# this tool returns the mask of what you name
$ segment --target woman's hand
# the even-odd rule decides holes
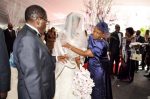
[[[63,44],[65,45],[61,45],[66,48],[71,49],[71,45],[68,43]]]

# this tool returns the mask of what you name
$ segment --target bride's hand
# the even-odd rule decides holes
[[[64,56],[57,56],[58,61],[61,61],[62,63],[66,63],[68,59],[68,56],[66,55],[62,55]]]
[[[81,59],[80,61],[80,56],[76,57],[75,56],[75,61],[79,69],[80,69]]]

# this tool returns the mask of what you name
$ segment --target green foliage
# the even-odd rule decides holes
[[[140,28],[141,34],[141,36],[144,36],[146,31],[146,30],[150,30],[150,26],[144,26],[146,27],[142,27]]]

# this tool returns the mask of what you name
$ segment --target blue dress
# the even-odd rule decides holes
[[[94,55],[94,57],[89,58],[89,68],[88,68],[91,74],[91,78],[94,80],[95,86],[94,88],[93,86],[92,96],[91,94],[92,98],[93,99],[112,99],[112,95],[111,82],[109,72],[109,61],[107,55],[108,43],[104,40],[94,40],[92,35],[90,35],[89,38],[88,45],[89,43],[88,47],[92,52]]]

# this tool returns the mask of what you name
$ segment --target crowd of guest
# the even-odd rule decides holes
[[[112,76],[117,76],[119,79],[124,80],[131,82],[133,81],[134,77],[134,73],[139,71],[140,65],[142,68],[142,70],[145,70],[146,65],[147,66],[146,70],[148,73],[149,69],[149,65],[148,61],[149,57],[149,49],[148,49],[150,41],[149,36],[149,30],[146,30],[144,38],[142,35],[141,37],[141,31],[139,30],[136,31],[131,27],[126,28],[126,30],[125,37],[123,37],[121,32],[120,31],[120,26],[117,24],[115,27],[115,32],[113,32],[110,36],[109,43],[110,53],[109,51],[110,59],[110,68]],[[135,59],[131,59],[134,53],[141,54],[141,59],[137,60]],[[131,46],[131,43],[135,43],[136,42],[140,43],[134,46]],[[126,67],[122,68],[123,66],[121,68],[119,67],[118,67],[121,62],[121,65],[126,65]],[[143,76],[150,78],[150,74],[146,75]],[[121,73],[122,71],[123,73],[123,74]],[[115,60],[115,65],[114,63]],[[142,62],[139,62],[140,61]],[[125,70],[122,70],[123,69]]]

